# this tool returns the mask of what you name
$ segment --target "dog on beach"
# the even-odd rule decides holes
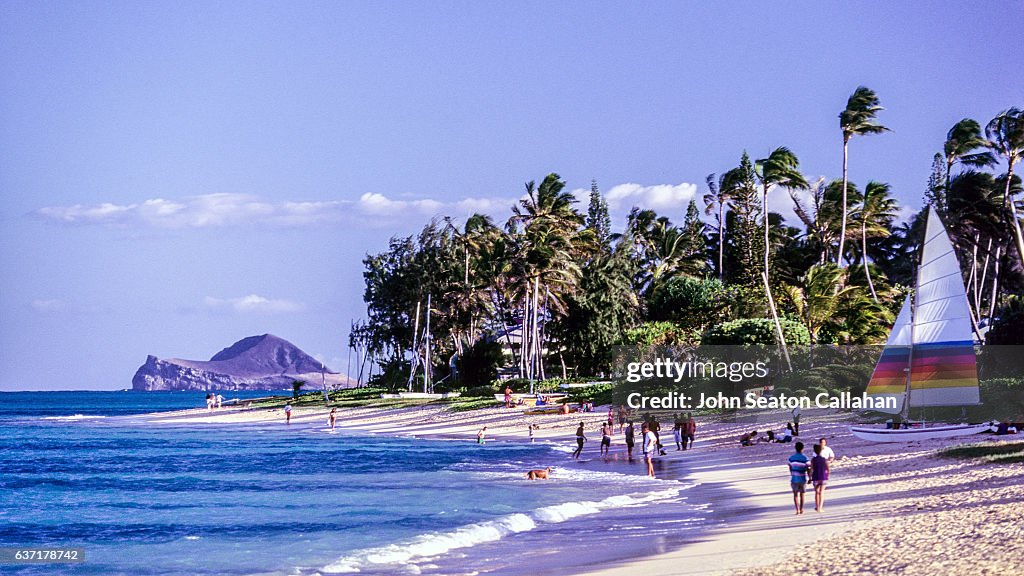
[[[549,475],[551,468],[549,467],[545,469],[538,469],[530,470],[526,475],[527,480],[545,480],[549,479]]]

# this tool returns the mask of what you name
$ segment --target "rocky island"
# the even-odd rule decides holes
[[[346,377],[322,366],[320,362],[286,340],[270,334],[263,334],[242,339],[217,353],[208,361],[185,360],[176,358],[164,359],[149,355],[146,361],[136,372],[132,380],[133,390],[265,390],[290,388],[293,381],[300,380],[307,382],[310,388],[319,388],[323,378],[329,388],[345,387],[349,385]]]

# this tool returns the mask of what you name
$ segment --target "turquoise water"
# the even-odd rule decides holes
[[[0,513],[0,547],[61,546],[85,548],[84,565],[6,565],[3,571],[23,574],[193,574],[436,573],[514,573],[510,550],[529,550],[541,572],[634,555],[654,539],[677,538],[700,525],[704,508],[688,504],[680,482],[652,481],[597,461],[572,465],[562,451],[546,445],[436,441],[327,433],[323,428],[273,425],[152,425],[128,414],[202,405],[203,395],[170,399],[175,394],[91,393],[35,393],[31,403],[21,394],[0,393],[0,485],[5,501]],[[556,465],[554,482],[526,482],[523,469]]]

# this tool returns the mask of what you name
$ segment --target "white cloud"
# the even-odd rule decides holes
[[[666,184],[647,186],[631,183],[617,185],[610,189],[605,195],[611,210],[630,210],[633,206],[663,212],[685,212],[686,206],[696,193],[698,187],[694,184],[685,182],[676,185]]]
[[[769,189],[768,200],[769,211],[780,214],[784,219],[785,224],[803,229],[804,225],[796,214],[794,201],[790,194],[790,190],[778,188]],[[813,206],[813,192],[810,190],[793,190],[792,194],[798,198],[802,205],[809,208]]]
[[[284,299],[272,299],[253,294],[240,297],[223,299],[207,296],[204,300],[204,305],[207,309],[215,311],[232,311],[239,314],[254,313],[262,313],[269,314],[299,312],[305,309],[304,304]]]
[[[422,218],[446,215],[458,217],[482,211],[499,217],[509,211],[513,201],[499,198],[465,198],[451,203],[430,199],[394,200],[379,193],[367,192],[355,201],[348,200],[267,202],[249,194],[221,193],[189,197],[180,200],[150,199],[134,204],[119,205],[108,203],[91,206],[82,205],[45,207],[33,212],[34,216],[50,222],[71,225],[98,225],[144,227],[162,229],[185,229],[218,228],[243,225],[262,225],[283,227],[322,226],[341,224],[360,226],[384,226],[411,215]]]
[[[31,302],[32,308],[41,313],[52,313],[61,311],[66,308],[66,304],[63,300],[55,299],[36,299]]]

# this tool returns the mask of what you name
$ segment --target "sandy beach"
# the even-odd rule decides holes
[[[786,464],[794,444],[760,444],[740,448],[739,435],[764,424],[734,423],[708,418],[699,419],[695,449],[679,452],[672,445],[671,432],[662,435],[668,454],[659,461],[658,472],[676,474],[700,485],[704,495],[713,495],[718,521],[695,541],[620,564],[592,567],[579,573],[664,575],[737,573],[751,575],[790,574],[794,569],[815,574],[956,574],[965,573],[996,574],[1020,566],[1024,545],[1020,537],[1020,519],[1024,514],[1024,463],[997,464],[938,456],[939,449],[960,444],[1018,439],[988,435],[950,441],[879,444],[856,439],[849,431],[851,414],[810,411],[801,419],[801,440],[809,447],[823,436],[836,453],[823,512],[814,512],[813,491],[809,489],[804,515],[794,515]],[[475,438],[477,431],[487,425],[487,439],[505,442],[528,442],[528,424],[537,424],[536,439],[570,444],[575,428],[582,420],[591,439],[586,450],[597,453],[597,428],[606,417],[607,405],[587,414],[526,416],[520,410],[499,408],[454,412],[437,403],[402,407],[339,408],[337,428],[362,433],[434,438]],[[145,421],[155,424],[284,424],[283,409],[231,408],[210,412],[200,409],[146,415]],[[329,409],[295,407],[291,425],[325,425]],[[613,437],[612,455],[625,451],[621,433]],[[786,416],[781,414],[773,429],[781,428]]]

